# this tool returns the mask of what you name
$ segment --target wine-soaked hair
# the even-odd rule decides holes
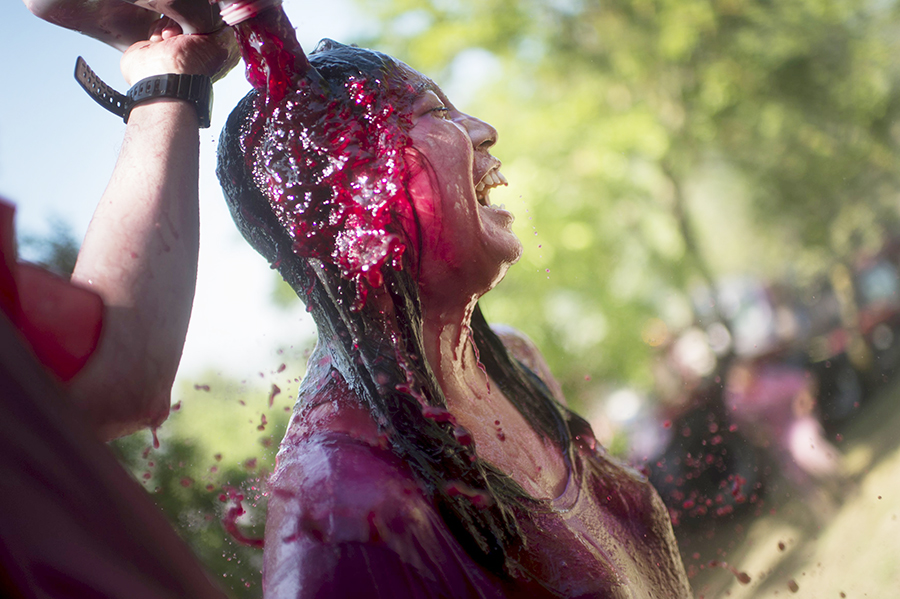
[[[324,40],[308,58],[321,80],[285,100],[306,111],[304,119],[287,119],[281,107],[267,106],[264,94],[252,90],[231,114],[219,140],[217,173],[234,220],[247,241],[272,264],[306,304],[318,328],[319,342],[330,353],[331,363],[376,422],[394,452],[408,463],[424,492],[431,497],[445,522],[464,548],[479,563],[501,576],[511,574],[511,550],[525,544],[512,510],[535,501],[512,479],[478,457],[470,437],[453,419],[440,386],[425,357],[415,251],[407,251],[412,238],[397,225],[399,212],[418,223],[406,186],[409,179],[402,153],[409,150],[410,109],[416,92],[405,79],[394,58],[372,51]],[[571,459],[570,413],[556,403],[542,381],[509,354],[476,307],[471,325],[472,337],[481,363],[490,377],[543,439],[548,439],[561,448],[568,463]],[[270,149],[289,134],[296,149],[285,159],[289,166],[264,164],[276,154]],[[366,208],[361,216],[338,195],[343,194]],[[376,301],[365,301],[368,289],[384,289]],[[369,244],[377,236],[388,241],[373,249]],[[372,175],[384,175],[384,180],[372,182]],[[309,110],[299,104],[322,104]],[[361,179],[371,187],[360,190]],[[284,188],[292,189],[286,201]]]

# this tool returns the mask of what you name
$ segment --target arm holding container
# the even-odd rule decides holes
[[[105,307],[99,343],[90,360],[68,383],[69,394],[102,439],[112,439],[147,426],[156,427],[168,416],[171,388],[181,356],[195,289],[199,243],[199,129],[203,115],[194,103],[173,97],[155,97],[135,103],[129,110],[124,140],[113,174],[91,220],[71,281],[100,295]],[[63,23],[48,17],[63,14],[66,7],[120,14],[130,15],[132,24],[150,23],[140,40],[129,44],[121,59],[121,70],[129,86],[158,75],[200,75],[214,80],[225,74],[238,61],[232,32],[224,28],[209,34],[186,35],[177,22],[128,3],[87,3],[68,0],[25,0],[30,10],[45,19],[77,30],[73,16]],[[132,42],[130,29],[118,28],[115,38]]]

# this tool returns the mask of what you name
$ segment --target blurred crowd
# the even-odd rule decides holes
[[[695,323],[660,344],[655,366],[653,396],[643,401],[623,391],[606,403],[630,404],[615,424],[627,438],[627,458],[648,473],[666,503],[676,525],[687,525],[761,507],[765,495],[776,484],[786,484],[790,493],[808,500],[811,505],[838,504],[853,486],[839,448],[843,431],[900,369],[900,237],[887,241],[878,251],[861,253],[851,260],[836,263],[814,283],[801,286],[792,282],[734,278],[717,281],[715,291],[702,291],[694,303]]]

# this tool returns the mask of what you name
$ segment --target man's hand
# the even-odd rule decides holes
[[[208,75],[215,81],[227,74],[239,61],[240,55],[233,31],[228,28],[209,34],[183,34],[181,26],[170,18],[164,17],[153,23],[147,40],[138,42],[129,47],[123,55],[120,64],[123,76],[128,84],[132,85],[147,77],[170,73],[191,75],[195,74]]]

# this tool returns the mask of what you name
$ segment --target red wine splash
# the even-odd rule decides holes
[[[234,27],[246,67],[246,78],[255,89],[266,92],[269,101],[277,103],[287,94],[290,89],[310,73],[310,64],[297,39],[293,28],[282,8],[278,6],[270,9]]]
[[[404,155],[409,146],[410,112],[416,93],[406,70],[387,56],[377,55],[384,65],[376,74],[355,73],[342,75],[338,82],[326,81],[303,51],[283,10],[277,6],[235,27],[250,82],[258,92],[253,121],[241,141],[256,184],[268,198],[270,207],[293,241],[293,249],[298,255],[336,265],[343,276],[356,284],[355,310],[362,307],[369,288],[382,286],[384,265],[399,269],[406,244],[396,224],[399,214],[412,214],[406,188],[409,177]],[[329,50],[340,45],[331,42]]]

